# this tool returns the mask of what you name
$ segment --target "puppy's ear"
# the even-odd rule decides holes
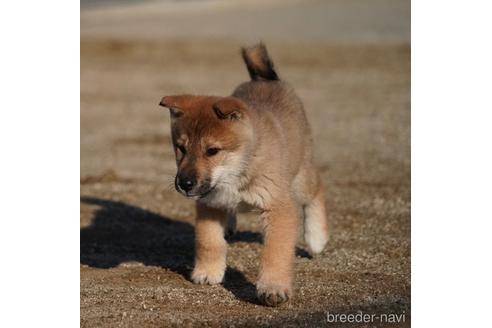
[[[174,118],[181,117],[184,113],[184,109],[188,107],[189,100],[190,96],[186,95],[180,95],[178,96],[167,96],[163,97],[159,105],[164,107],[169,108],[172,117]]]
[[[239,99],[231,96],[232,97],[227,97],[223,98],[213,105],[213,109],[218,118],[222,120],[228,120],[235,121],[243,119],[245,117],[247,109],[246,104]]]

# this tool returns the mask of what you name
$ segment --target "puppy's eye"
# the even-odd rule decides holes
[[[183,145],[177,145],[176,148],[180,150],[179,151],[183,154],[187,153],[186,152],[186,150]]]
[[[206,153],[208,157],[209,156],[213,156],[217,154],[220,150],[219,148],[208,148]]]

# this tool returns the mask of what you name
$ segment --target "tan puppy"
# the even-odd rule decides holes
[[[295,247],[300,220],[304,216],[304,236],[311,253],[322,252],[328,238],[323,189],[313,162],[312,145],[310,130],[302,104],[290,86],[280,81],[263,43],[243,50],[242,54],[252,80],[241,84],[229,97],[195,96],[191,95],[165,96],[159,105],[170,108],[172,135],[178,170],[175,181],[176,189],[186,196],[197,200],[196,235],[196,251],[195,266],[191,278],[196,283],[218,284],[222,282],[226,267],[226,242],[223,235],[229,224],[234,225],[235,216],[239,205],[245,203],[260,210],[264,221],[264,246],[259,277],[256,285],[259,299],[265,304],[273,306],[284,303],[292,294],[293,267],[295,256]]]

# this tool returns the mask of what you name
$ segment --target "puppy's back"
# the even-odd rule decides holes
[[[243,83],[237,87],[232,95],[243,100],[254,113],[257,118],[257,126],[262,138],[274,143],[278,142],[284,154],[282,160],[289,161],[290,170],[296,171],[300,162],[310,153],[311,143],[310,130],[302,103],[292,88],[285,82],[280,79],[264,45],[261,43],[254,46],[242,49],[243,58],[251,78],[251,81]]]

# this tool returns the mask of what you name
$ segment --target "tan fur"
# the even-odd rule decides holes
[[[164,97],[160,104],[172,109],[172,136],[175,147],[178,170],[176,184],[178,191],[197,200],[196,237],[196,251],[195,268],[192,274],[193,282],[214,284],[222,281],[226,266],[226,245],[224,233],[240,205],[245,203],[261,210],[264,223],[264,245],[257,287],[259,299],[265,304],[275,306],[289,299],[292,295],[293,268],[295,257],[295,246],[300,220],[304,214],[304,236],[311,253],[320,253],[327,242],[328,236],[323,189],[317,172],[314,166],[310,130],[302,104],[290,86],[278,79],[263,44],[242,51],[253,81],[241,84],[230,97],[186,96]],[[195,183],[191,189],[185,190],[178,186],[186,179],[192,179]],[[207,154],[209,148],[220,149],[217,153],[211,156]]]
[[[191,277],[195,283],[200,283],[215,284],[220,283],[223,279],[226,267],[226,254],[227,246],[224,237],[224,230],[227,223],[227,213],[221,210],[211,208],[197,202],[197,215],[200,219],[196,221],[195,229],[196,249],[195,267]]]

